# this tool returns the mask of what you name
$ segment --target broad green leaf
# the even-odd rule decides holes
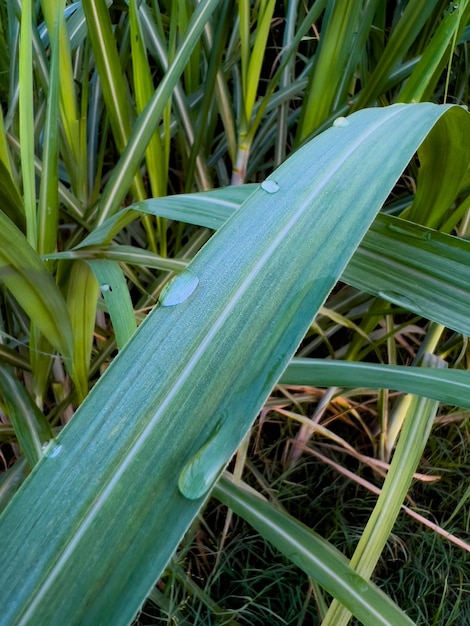
[[[218,229],[226,220],[247,198],[257,187],[257,185],[244,185],[193,194],[183,194],[159,198],[155,198],[139,202],[121,210],[106,220],[78,244],[77,249],[98,244],[107,243],[127,224],[138,216],[140,211],[148,214],[199,225],[214,229]]]
[[[465,240],[449,236],[402,219],[380,214],[375,220],[343,272],[341,279],[352,286],[385,299],[421,316],[442,324],[465,335],[470,335],[470,320],[468,314],[470,287],[467,277],[470,263],[470,243]],[[141,250],[132,249],[126,246],[102,246],[98,244],[110,241],[126,224],[137,216],[140,211],[214,229],[218,229],[253,192],[257,185],[241,185],[202,193],[172,196],[143,201],[121,211],[107,220],[87,237],[82,242],[75,250],[54,255],[50,258],[108,258],[163,269],[182,270],[184,266],[181,261],[166,259]],[[453,178],[452,172],[447,170],[449,177]]]
[[[373,363],[336,361],[323,359],[304,359],[294,358],[280,378],[280,384],[305,385],[313,385],[321,387],[366,388],[391,389],[398,390],[434,399],[451,406],[470,408],[470,372],[463,370],[446,370],[427,367],[411,367],[387,365]]]
[[[346,557],[319,535],[284,512],[280,511],[253,491],[236,484],[230,480],[229,475],[224,474],[213,490],[213,495],[244,519],[268,541],[345,606],[366,626],[382,626],[413,625],[412,620],[402,611],[375,585],[355,572],[349,565]]]
[[[51,275],[35,251],[28,243],[24,236],[2,212],[0,212],[0,279],[7,287],[38,329],[43,333],[53,346],[63,357],[68,367],[71,365],[73,347],[70,320],[64,300]]]
[[[343,273],[342,280],[348,284],[384,299],[428,319],[435,321],[466,335],[470,335],[470,320],[468,314],[470,298],[470,286],[467,278],[470,261],[470,242],[431,230],[401,219],[381,215],[374,223]]]
[[[468,114],[460,108],[421,104],[364,110],[350,117],[348,126],[333,127],[298,151],[269,177],[270,183],[260,186],[187,266],[191,276],[175,281],[110,366],[0,517],[0,573],[5,625],[18,621],[40,623],[129,623],[210,492],[201,493],[228,462],[295,351],[314,316],[328,295],[416,148],[443,114],[451,116],[456,124],[469,124]],[[201,497],[188,499],[177,487],[183,469],[201,456],[201,449],[208,463],[194,483],[184,480],[184,492],[194,486]],[[74,585],[64,585],[62,581],[74,579]]]

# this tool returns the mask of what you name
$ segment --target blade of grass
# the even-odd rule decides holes
[[[67,305],[72,326],[74,347],[73,354],[73,377],[80,401],[84,399],[88,392],[88,380],[95,322],[96,308],[99,290],[98,284],[89,266],[84,262],[78,260],[73,263],[67,283]]]
[[[374,3],[368,3],[366,16],[362,15],[364,9],[361,3],[340,0],[329,2],[323,19],[319,46],[315,56],[315,61],[309,76],[309,82],[302,106],[301,116],[298,127],[298,144],[302,141],[333,113],[334,107],[338,94],[338,89],[342,86],[344,81],[349,82],[345,76],[347,69],[350,77],[355,70],[355,64],[350,64],[350,59],[354,46],[354,40],[357,36],[361,20],[367,23],[367,16],[374,12]]]
[[[30,318],[36,328],[40,330],[64,359],[65,363],[70,368],[73,350],[72,334],[68,312],[64,300],[51,275],[35,251],[28,243],[25,237],[0,210],[0,279],[11,292]]]
[[[252,490],[239,484],[235,484],[230,478],[230,474],[225,473],[214,488],[213,495],[247,521],[259,532],[261,536],[274,545],[278,550],[320,584],[323,588],[349,608],[354,615],[366,626],[408,624],[414,624],[379,588],[365,578],[359,575],[349,566],[346,557],[323,538],[284,512],[278,510]]]
[[[449,405],[470,408],[470,372],[462,370],[445,370],[426,367],[411,367],[347,361],[339,361],[320,359],[304,359],[296,358],[291,361],[280,379],[280,384],[305,385],[313,385],[321,387],[336,386],[346,388],[367,388],[390,389],[402,391],[430,398]]]
[[[49,77],[49,90],[47,100],[46,122],[44,128],[44,142],[42,164],[43,168],[40,186],[38,209],[38,234],[37,249],[39,254],[44,254],[55,251],[57,239],[58,215],[59,210],[58,201],[58,169],[59,147],[59,96],[60,88],[59,65],[59,35],[62,22],[61,18],[64,8],[65,2],[60,0],[57,4],[55,19],[50,23],[53,27],[51,35],[51,55]]]
[[[95,62],[101,82],[102,91],[114,138],[118,151],[122,153],[128,143],[131,132],[131,115],[130,104],[128,96],[129,89],[122,72],[117,44],[114,36],[110,17],[105,0],[83,0],[82,4],[87,23],[88,36],[93,50]],[[137,200],[145,199],[146,195],[141,177],[136,168],[133,173],[133,192]],[[147,143],[151,140],[149,136]],[[130,184],[125,192],[129,190]]]
[[[353,105],[352,110],[357,110],[377,100],[386,86],[390,75],[406,58],[409,49],[420,33],[426,22],[438,4],[438,0],[410,0],[405,7],[398,22],[394,27],[383,53],[372,74],[368,79],[363,89]]]
[[[350,566],[362,577],[369,578],[372,574],[395,522],[415,472],[421,459],[438,407],[438,402],[413,396],[410,403],[397,447],[379,497],[350,562]],[[350,618],[350,612],[337,602],[333,601],[321,626],[346,626]],[[435,357],[429,355],[428,364],[437,367],[446,367],[446,363]]]
[[[19,82],[21,86],[19,100],[21,168],[23,183],[23,199],[26,218],[26,230],[28,242],[35,248],[37,243],[36,196],[36,190],[34,168],[34,144],[35,140],[34,127],[34,111],[32,43],[32,26],[33,8],[31,0],[24,0],[21,14],[21,25],[19,71]]]
[[[13,372],[3,365],[0,369],[0,386],[2,398],[7,407],[7,416],[13,427],[19,443],[30,467],[34,467],[42,457],[44,445],[53,438],[52,430],[47,420],[35,404],[25,388],[16,378]]]
[[[92,270],[98,282],[102,294],[106,303],[116,337],[116,341],[118,348],[122,348],[136,330],[137,326],[136,321],[128,288],[122,271],[116,262],[104,260],[87,260],[88,264]]]
[[[429,100],[441,75],[444,65],[449,62],[449,54],[452,49],[455,36],[463,31],[464,26],[468,20],[468,9],[465,2],[461,2],[457,10],[453,9],[453,4],[449,4],[443,19],[438,26],[431,40],[425,48],[421,57],[411,75],[404,84],[396,101],[401,102],[416,102]]]
[[[172,63],[150,101],[135,123],[133,130],[126,147],[106,186],[101,200],[98,223],[102,223],[107,217],[117,211],[129,188],[134,174],[140,165],[153,132],[161,117],[174,88],[184,69],[188,56],[199,40],[205,25],[218,4],[221,0],[208,0],[203,3],[199,3],[191,18],[185,37],[181,42],[175,57]]]

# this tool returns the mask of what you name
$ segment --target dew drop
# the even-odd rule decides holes
[[[195,500],[200,498],[207,494],[217,479],[226,460],[224,453],[224,446],[219,437],[220,425],[218,425],[209,439],[187,463],[182,470],[179,476],[178,483],[178,487],[181,494],[186,498],[191,500]]]
[[[101,285],[100,284],[100,288],[102,292],[111,292],[112,290],[112,286],[106,283]]]
[[[62,444],[57,444],[55,440],[52,439],[43,443],[41,447],[42,448],[43,456],[50,458],[56,457],[60,454],[62,450]]]
[[[280,187],[278,183],[275,180],[271,179],[267,179],[261,183],[261,188],[268,193],[273,194],[279,191]]]
[[[53,458],[58,457],[62,450],[62,445],[58,444],[59,445],[53,445],[51,449],[50,447],[50,453],[49,450],[47,456],[51,457],[49,458]]]
[[[199,283],[199,278],[188,270],[184,270],[182,273],[177,275],[166,284],[162,290],[159,299],[159,304],[162,306],[174,306],[183,303],[195,290]]]
[[[339,117],[334,120],[333,125],[335,127],[345,127],[349,126],[350,122],[344,117]]]

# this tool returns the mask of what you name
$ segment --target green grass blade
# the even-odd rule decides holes
[[[77,622],[125,624],[131,620],[209,493],[200,494],[230,459],[299,344],[311,322],[419,144],[443,114],[453,116],[459,125],[470,122],[461,108],[419,104],[362,111],[349,118],[349,126],[331,128],[297,152],[257,189],[165,291],[160,301],[106,371],[0,518],[0,572],[5,624],[31,620],[38,624]],[[187,467],[194,469],[192,482],[182,473]],[[183,475],[183,490],[178,490],[178,479]],[[208,466],[200,465],[201,450]],[[73,577],[74,585],[62,584]]]
[[[392,32],[383,53],[372,74],[369,78],[354,105],[352,110],[356,110],[373,102],[380,96],[386,86],[390,76],[397,67],[406,59],[409,49],[420,33],[426,22],[438,4],[438,0],[409,0]]]
[[[77,109],[76,87],[71,50],[71,46],[64,18],[65,0],[42,0],[41,5],[49,33],[57,33],[49,37],[51,42],[57,36],[57,41],[54,45],[60,51],[57,71],[60,77],[59,89],[60,93],[60,108],[61,118],[68,149],[73,156],[72,164],[80,163],[77,151],[80,145],[78,133],[78,121],[79,117]],[[69,170],[70,177],[74,180],[76,172]]]
[[[213,495],[249,523],[268,541],[345,606],[366,626],[382,626],[412,625],[413,623],[379,588],[349,567],[347,559],[329,543],[317,534],[287,514],[277,509],[254,492],[234,483],[224,474],[214,489]]]
[[[23,385],[17,380],[12,371],[3,366],[0,370],[0,388],[2,397],[7,407],[7,416],[14,429],[16,437],[31,468],[42,458],[44,444],[48,443],[53,437],[52,430],[46,418],[37,407]]]
[[[149,268],[160,269],[166,271],[181,272],[188,266],[188,261],[160,256],[152,252],[144,250],[136,246],[119,245],[101,246],[81,248],[77,250],[66,251],[50,255],[49,258],[70,260],[79,259],[90,261],[97,259],[102,260],[107,260],[132,265],[143,266]],[[92,266],[95,274],[100,284],[110,284],[111,277],[103,276],[102,280],[99,278],[94,266]],[[120,301],[119,298],[113,299],[117,308]],[[110,309],[110,314],[113,319],[113,315]],[[127,292],[127,298],[129,298],[129,293]],[[130,325],[127,330],[130,331]],[[121,313],[117,311],[118,315]]]
[[[26,239],[0,210],[0,279],[11,292],[30,318],[33,323],[45,336],[64,359],[70,367],[73,352],[72,334],[68,312],[63,298],[52,277],[35,251],[28,243]]]
[[[19,104],[20,128],[20,140],[21,166],[23,182],[23,197],[26,220],[28,242],[35,248],[37,243],[36,193],[34,165],[34,143],[35,139],[34,128],[34,104],[32,62],[32,41],[33,37],[32,26],[33,9],[31,0],[24,0],[21,15],[20,57],[19,64],[19,81],[21,85]]]
[[[26,457],[22,457],[11,467],[0,475],[0,512],[2,512],[5,508],[26,477],[30,470]]]
[[[130,0],[129,5],[133,77],[137,111],[141,113],[155,92],[145,48],[143,44],[142,33],[136,0]],[[153,134],[146,153],[147,170],[153,196],[163,196],[167,190],[167,180],[168,174],[167,161],[164,151],[158,127]]]
[[[128,288],[122,271],[117,263],[112,261],[111,260],[88,260],[88,264],[91,268],[98,282],[100,289],[105,301],[115,334],[118,348],[122,348],[136,330],[137,326],[136,321]]]
[[[47,104],[46,122],[44,128],[44,145],[42,162],[43,166],[40,188],[38,211],[38,236],[37,249],[40,255],[55,251],[57,243],[57,232],[59,212],[58,189],[59,127],[59,101],[60,87],[59,64],[59,35],[62,22],[61,17],[66,2],[58,2],[57,7],[57,13],[55,17],[51,39],[51,57],[49,77],[49,90]]]
[[[95,324],[96,308],[99,288],[96,280],[89,266],[84,262],[78,260],[73,263],[67,283],[67,296],[66,300],[72,327],[74,347],[73,356],[73,377],[80,401],[84,399],[88,392],[88,383],[90,362]]]
[[[129,90],[122,71],[119,53],[116,40],[113,33],[111,20],[105,0],[83,0],[82,4],[87,22],[88,36],[93,50],[95,62],[100,79],[104,99],[113,135],[118,151],[122,154],[128,142],[131,132],[131,118],[133,114],[128,96]],[[146,195],[142,180],[136,168],[133,173],[133,189],[137,200],[143,199]],[[125,191],[130,189],[130,184]]]
[[[313,385],[322,387],[365,388],[392,389],[427,397],[452,406],[470,408],[470,372],[462,370],[445,370],[426,367],[410,367],[347,361],[339,361],[320,359],[304,359],[296,358],[291,361],[280,379],[280,384],[305,385]]]
[[[103,193],[101,201],[99,223],[109,216],[117,211],[129,188],[134,174],[140,165],[152,135],[164,111],[192,51],[197,44],[203,31],[205,24],[221,0],[207,0],[206,2],[200,3],[191,18],[186,34],[180,45],[173,61],[167,72],[161,81],[151,100],[135,123],[131,137]]]
[[[410,402],[398,444],[396,449],[379,497],[350,562],[350,566],[362,577],[369,578],[372,574],[378,561],[395,522],[423,453],[438,407],[438,403],[431,400],[412,396]],[[337,601],[333,601],[321,626],[346,626],[350,618],[350,612],[340,605]],[[428,362],[436,367],[446,367],[446,363],[439,359],[429,355]]]
[[[353,63],[350,67],[350,58],[361,20],[364,20],[362,3],[339,0],[333,2],[329,2],[325,13],[319,47],[315,57],[314,65],[309,77],[309,83],[303,105],[298,130],[298,143],[302,141],[334,112],[334,105],[338,95],[338,90],[345,80],[345,73],[352,75],[356,68]]]
[[[455,34],[463,30],[467,16],[462,17],[462,5],[456,11],[453,4],[449,4],[446,14],[438,26],[432,38],[426,46],[420,59],[410,76],[406,81],[397,99],[400,102],[417,102],[429,99],[438,81],[441,75],[443,67],[448,61]]]

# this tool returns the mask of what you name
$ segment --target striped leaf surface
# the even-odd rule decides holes
[[[225,466],[294,353],[310,323],[340,275],[414,151],[443,116],[448,126],[468,124],[468,114],[458,107],[417,104],[361,111],[314,139],[285,162],[242,205],[179,276],[162,293],[160,302],[125,346],[25,482],[0,518],[0,575],[4,624],[128,624],[158,577]]]

